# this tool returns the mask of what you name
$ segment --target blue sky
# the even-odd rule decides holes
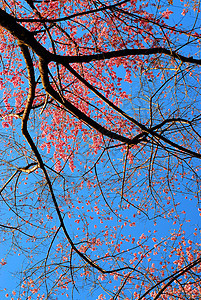
[[[117,228],[118,235],[113,239],[118,243],[121,238],[125,237],[120,249],[120,253],[130,247],[137,247],[137,241],[143,233],[150,238],[149,246],[154,247],[153,236],[160,243],[161,239],[178,230],[180,224],[174,224],[175,216],[164,219],[163,215],[156,218],[158,214],[157,209],[147,210],[148,218],[141,210],[154,206],[152,193],[159,199],[158,193],[161,193],[161,214],[164,209],[169,212],[179,202],[177,209],[183,220],[183,228],[187,240],[192,239],[194,243],[199,240],[199,231],[200,219],[199,214],[200,178],[196,186],[192,171],[185,161],[180,160],[180,165],[176,166],[176,160],[168,157],[163,157],[165,151],[160,149],[155,164],[155,169],[149,169],[146,165],[147,153],[151,158],[151,148],[147,147],[131,150],[134,156],[132,164],[126,163],[126,172],[127,178],[124,189],[125,194],[123,199],[121,195],[123,183],[123,172],[126,161],[126,148],[122,152],[120,147],[105,151],[96,169],[92,168],[91,172],[81,176],[87,164],[86,170],[93,166],[94,160],[98,159],[103,150],[101,148],[96,154],[92,149],[91,142],[89,138],[84,142],[78,142],[81,150],[77,157],[75,173],[70,172],[67,164],[62,175],[66,180],[59,179],[54,171],[49,170],[49,174],[54,178],[54,188],[60,204],[62,204],[64,221],[72,238],[75,242],[85,238],[86,231],[82,233],[82,228],[86,228],[91,233],[91,237],[102,238],[108,229],[114,236]],[[175,81],[170,81],[158,90],[158,85],[162,84],[156,77],[158,72],[153,70],[155,78],[149,80],[143,75],[132,70],[133,85],[122,80],[122,89],[129,93],[131,102],[124,103],[125,111],[144,120],[149,116],[149,96],[157,92],[153,100],[156,106],[159,102],[167,116],[173,117],[178,104],[179,104],[184,117],[186,113],[186,103],[189,98],[199,100],[199,95],[194,87],[196,83],[196,71],[194,77],[187,77],[187,82],[189,93],[185,93],[185,81],[182,81],[182,77],[185,72],[185,67],[176,78],[177,91],[175,91]],[[39,170],[39,174],[30,174],[26,182],[27,174],[21,174],[18,181],[19,187],[15,201],[19,202],[21,198],[25,199],[26,193],[30,193],[30,198],[27,199],[27,207],[21,209],[24,216],[35,214],[37,218],[33,218],[33,227],[24,224],[26,233],[34,236],[36,225],[41,226],[41,240],[32,261],[37,262],[46,257],[49,242],[54,236],[54,226],[60,226],[47,188],[43,186],[43,176]],[[21,235],[22,240],[18,242],[16,253],[5,257],[7,264],[2,266],[0,274],[0,283],[1,299],[4,299],[5,294],[15,289],[18,279],[11,274],[16,271],[20,273],[23,263],[26,269],[30,263],[21,252],[25,252],[32,243],[27,241],[27,235]],[[175,11],[168,21],[170,25],[183,21],[190,29],[195,19],[193,11],[186,17],[180,16],[183,8],[179,6],[179,1],[175,1],[174,6],[168,8]],[[83,299],[96,299],[100,293],[104,293],[96,281],[94,294],[91,296],[91,277],[78,284]],[[66,243],[61,229],[56,237],[50,253],[57,264],[62,260],[64,255],[70,251],[70,247],[64,247],[63,253],[58,251],[59,243]],[[7,242],[2,242],[2,235],[0,247],[2,259],[9,251],[11,243],[17,243],[10,232]],[[45,158],[48,166],[53,168],[54,164],[51,160],[54,149],[53,147],[48,155],[46,148],[40,151]],[[151,191],[148,184],[148,169],[153,176],[153,182],[159,182],[156,191]],[[190,43],[181,49],[181,53],[195,55],[194,45]],[[1,224],[7,218],[12,216],[5,206],[1,206]],[[20,134],[19,120],[15,124],[17,129],[14,135],[20,146],[24,141]],[[15,162],[16,156],[24,153],[24,148],[16,145],[11,158]],[[175,186],[172,186],[172,192],[166,192],[168,175],[173,178]],[[34,137],[41,123],[40,115],[30,132]],[[200,163],[198,159],[194,159],[191,166],[198,169],[197,174],[200,176]],[[120,284],[119,278],[110,284],[100,280],[105,288]],[[125,78],[125,73],[122,66],[114,69],[120,77]],[[69,296],[73,290],[74,299],[80,299],[80,294],[70,286]],[[48,224],[46,229],[38,224],[38,217]],[[156,255],[153,259],[158,268],[161,259],[160,255]],[[133,175],[139,159],[143,167]],[[104,243],[100,246],[99,255],[107,251]],[[9,136],[12,132],[12,128],[0,129]],[[37,209],[39,196],[44,197],[41,201],[42,210]],[[129,260],[134,253],[130,252],[121,255]],[[25,162],[24,158],[19,158],[16,163],[24,166]],[[136,206],[131,209],[122,209],[129,205],[129,200]],[[103,191],[98,188],[98,181],[94,178],[97,174]],[[174,202],[168,206],[168,197],[174,197]],[[175,70],[169,70],[168,78],[175,74]],[[188,173],[182,179],[184,167],[188,169]],[[66,299],[65,295],[59,294],[58,300]],[[47,238],[46,230],[51,232],[51,239]],[[132,293],[129,289],[125,292],[130,298]],[[174,248],[174,242],[169,242],[169,248]],[[200,110],[200,104],[196,104],[198,115]],[[51,116],[48,116],[47,123],[51,124]],[[107,242],[110,243],[113,238],[109,235]],[[92,251],[88,250],[89,255],[96,256]],[[188,37],[182,40],[181,44],[188,41]],[[175,166],[166,171],[169,164]],[[17,222],[11,220],[11,224],[16,226]],[[193,234],[196,226],[198,235]],[[74,254],[75,264],[79,261]],[[108,267],[109,263],[105,262],[103,267]],[[43,140],[39,135],[38,144]],[[60,253],[59,257],[55,258],[55,253]],[[79,186],[83,180],[83,189]],[[129,186],[129,175],[131,179],[131,185]],[[128,225],[121,227],[126,221]],[[76,139],[81,139],[81,133]],[[121,261],[115,264],[123,265]],[[19,247],[25,248],[20,252]],[[132,238],[136,239],[132,245]],[[96,207],[100,210],[98,215]],[[113,251],[112,245],[108,247]],[[71,186],[76,186],[75,191]],[[30,191],[35,191],[32,196]],[[106,300],[111,296],[106,295]],[[8,174],[4,182],[9,178]],[[62,187],[65,186],[65,194]],[[70,148],[73,149],[73,142]],[[85,156],[88,150],[89,155]],[[5,155],[10,152],[5,151]],[[36,185],[38,190],[34,190]],[[33,208],[31,212],[29,206]],[[106,144],[110,147],[111,143]],[[77,273],[81,273],[80,269]],[[52,298],[56,300],[56,296]]]

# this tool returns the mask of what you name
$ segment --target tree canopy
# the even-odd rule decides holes
[[[97,299],[101,300],[162,299],[199,299],[201,292],[200,276],[201,268],[199,219],[201,210],[200,205],[201,114],[200,95],[200,46],[201,42],[200,2],[183,0],[155,1],[126,0],[122,1],[77,0],[11,1],[2,0],[0,6],[0,54],[1,58],[0,81],[1,104],[0,109],[0,154],[1,176],[0,196],[1,206],[0,211],[1,271],[15,286],[0,286],[0,294],[13,299]],[[14,259],[16,263],[11,267],[10,262]]]

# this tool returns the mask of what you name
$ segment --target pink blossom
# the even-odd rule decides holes
[[[162,17],[166,19],[169,19],[169,16],[174,12],[170,11],[167,7],[166,12],[165,10],[162,14]]]

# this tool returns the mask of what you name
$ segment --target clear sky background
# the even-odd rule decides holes
[[[136,242],[142,234],[149,235],[149,230],[156,230],[155,237],[158,243],[171,232],[178,232],[179,224],[173,224],[174,220],[159,217],[155,225],[154,211],[149,211],[150,221],[142,214],[138,214],[139,209],[125,210],[122,209],[120,218],[111,213],[113,220],[101,219],[94,209],[94,211],[85,212],[86,217],[90,216],[94,218],[90,220],[89,229],[95,232],[98,223],[98,229],[107,230],[106,226],[121,226],[125,219],[134,219],[133,215],[136,214],[136,225],[124,227],[120,231],[119,235],[127,236],[130,234],[130,242],[134,236]],[[182,179],[182,167],[178,167],[178,175],[175,170],[176,181],[175,186],[174,204],[179,203],[177,212],[183,216],[183,230],[185,231],[186,239],[195,242],[200,240],[200,213],[198,210],[200,207],[199,199],[200,193],[199,187],[194,187],[194,182],[187,176]],[[9,300],[12,296],[12,291],[16,289],[16,285],[19,281],[20,274],[16,278],[13,274],[22,270],[22,266],[25,262],[24,257],[18,250],[15,255],[9,251],[11,244],[16,242],[13,237],[11,232],[6,241],[2,242],[3,236],[1,236],[0,248],[1,258],[6,260],[6,265],[3,265],[0,270],[0,295],[1,299],[7,299],[6,294],[9,293]],[[81,236],[81,229],[84,225],[85,220],[74,222],[79,219],[79,210],[82,210],[82,205],[79,201],[87,202],[86,199],[91,199],[92,195],[92,189],[87,188],[87,180],[90,176],[94,176],[94,169],[92,175],[86,175],[86,180],[84,183],[84,189],[78,189],[74,194],[71,188],[72,182],[79,184],[80,180],[79,174],[84,170],[77,163],[75,171],[72,174],[65,169],[65,174],[69,187],[69,192],[77,208],[77,218],[76,215],[76,210],[69,206],[66,206],[65,216],[64,220],[72,237],[76,238],[77,233]],[[122,88],[130,93],[132,101],[132,105],[126,107],[126,112],[141,114],[143,119],[146,115],[149,107],[149,103],[145,101],[146,97],[139,101],[136,91],[140,83],[138,77],[133,71],[132,76],[133,84],[122,81]],[[174,12],[168,21],[170,25],[182,22],[186,23],[186,29],[191,28],[195,18],[195,12],[191,12],[186,16],[182,16],[183,6],[180,5],[180,1],[174,1],[174,6],[168,8]],[[26,175],[21,175],[21,188],[19,192],[22,192],[21,197],[32,190],[34,185],[39,180],[43,180],[40,171],[38,176],[30,176],[28,181],[25,180]],[[93,296],[90,296],[90,284],[86,282],[85,290],[82,294],[78,294],[74,288],[74,300],[81,299],[96,299],[102,290],[97,286]],[[142,170],[134,181],[132,188],[132,192],[141,200],[145,192],[137,192],[141,187],[146,171]],[[125,152],[115,151],[111,152],[111,157],[118,172],[122,172],[122,168],[125,158]],[[108,172],[112,172],[112,168],[107,159],[107,152],[102,157],[106,160],[97,167],[100,181],[104,182],[107,169],[107,161],[109,166]],[[103,189],[110,202],[119,200],[120,196],[115,191],[115,181],[119,178],[114,176],[112,186],[110,191],[106,186]],[[50,201],[49,213],[53,218],[48,224],[53,227],[59,224],[51,202]],[[1,224],[8,218],[8,214],[12,215],[2,203],[0,212]],[[105,211],[105,219],[110,209],[105,204],[104,200],[99,194],[101,214]],[[38,253],[32,260],[39,261],[45,257],[47,250],[43,245],[43,252],[40,252],[42,248],[39,248]],[[190,56],[194,54],[194,50],[191,44],[185,46],[182,53]],[[96,156],[93,153],[87,157],[88,165],[93,164],[94,157],[98,158],[101,153],[101,149]],[[29,238],[24,235],[21,241],[22,246],[28,249],[29,243],[25,241]],[[125,78],[124,69],[120,66],[117,71],[120,77]],[[56,179],[54,187],[56,191],[59,198],[59,186],[60,182]],[[125,241],[121,247],[121,251],[125,250],[132,244]],[[11,128],[5,129],[1,128],[1,133],[5,133],[9,136],[11,132]],[[200,163],[198,159],[194,159],[194,165],[195,169],[200,168]],[[52,299],[57,300],[67,299],[65,295],[60,295],[58,298],[53,296]],[[163,100],[165,104],[169,108],[169,100],[170,94]],[[55,240],[56,245],[63,234],[61,230]],[[169,91],[174,94],[173,86],[174,82],[170,83]],[[42,212],[39,218],[47,218],[46,212]],[[160,256],[156,255],[155,260],[156,266],[160,260]],[[15,134],[15,138],[20,132],[20,127],[18,125]],[[150,80],[148,88],[152,90],[153,86],[151,80]],[[32,232],[26,231],[27,234],[34,235],[34,227]],[[87,143],[80,146],[87,150]],[[50,155],[47,154],[47,160],[51,155],[53,150],[51,150]],[[69,219],[69,213],[72,213],[72,219]],[[164,174],[166,170],[161,172],[161,178]],[[44,154],[46,150],[39,150]],[[31,204],[36,203],[33,198]],[[195,80],[192,77],[192,86]],[[35,128],[32,132],[34,137],[35,132]],[[165,86],[160,92],[166,90]],[[168,195],[162,199],[167,200]],[[113,206],[118,208],[118,203]],[[18,299],[16,294],[13,299]],[[23,141],[19,136],[19,142]],[[120,283],[118,278],[116,285]],[[49,165],[54,166],[50,162],[48,161]],[[159,172],[162,167],[158,166]],[[85,161],[84,157],[79,159]],[[199,112],[201,105],[198,105]],[[198,186],[201,183],[198,179]],[[136,206],[139,204],[136,199]],[[150,7],[149,10],[156,8]],[[20,123],[17,119],[16,124]],[[147,91],[144,91],[145,97]],[[87,208],[87,204],[85,204],[85,209]],[[183,40],[182,43],[188,42]],[[123,201],[122,206],[126,203]],[[155,243],[152,242],[153,248]],[[95,207],[95,204],[90,204]],[[20,200],[20,193],[18,195]],[[128,296],[130,292],[128,289]],[[92,162],[89,162],[90,158]],[[103,251],[105,250],[103,245]]]

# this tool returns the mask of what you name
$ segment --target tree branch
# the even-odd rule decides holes
[[[102,126],[94,120],[93,119],[89,117],[71,103],[65,99],[62,99],[60,95],[53,89],[49,81],[48,74],[49,73],[48,66],[46,61],[42,59],[40,59],[39,67],[42,81],[45,91],[54,99],[74,116],[100,133],[112,139],[114,139],[122,142],[128,144],[133,143],[139,143],[140,141],[139,139],[133,140],[118,134],[109,130]]]
[[[92,61],[97,61],[109,59],[114,58],[132,56],[140,55],[144,55],[163,54],[167,55],[175,59],[177,59],[183,62],[201,65],[201,59],[194,59],[192,56],[188,57],[181,55],[175,51],[160,47],[155,47],[157,48],[151,48],[131,49],[125,49],[107,52],[102,52],[104,53],[90,55],[74,56],[64,59],[64,63],[67,59],[68,63],[88,63]]]
[[[177,59],[183,62],[196,64],[201,65],[201,59],[194,59],[192,56],[188,57],[178,54],[177,51],[173,51],[162,47],[143,49],[126,49],[107,52],[98,54],[77,56],[67,56],[57,55],[50,52],[44,47],[34,38],[34,34],[22,26],[17,23],[15,18],[4,11],[0,8],[0,25],[11,33],[15,37],[24,44],[28,46],[40,57],[45,59],[48,63],[52,61],[62,64],[73,63],[87,63],[92,61],[96,61],[114,58],[121,57],[125,57],[133,55],[133,56],[138,55],[142,55],[163,54],[167,55],[175,59]]]
[[[198,259],[191,263],[186,266],[175,273],[176,274],[170,275],[171,276],[165,278],[156,284],[143,294],[138,300],[141,300],[155,288],[162,283],[168,280],[169,280],[165,285],[163,288],[162,287],[156,296],[155,296],[154,300],[157,300],[158,298],[169,285],[171,285],[171,283],[179,277],[186,273],[187,271],[191,269],[197,265],[201,263],[201,258],[198,258]]]
[[[124,1],[116,3],[116,4],[106,6],[105,4],[103,7],[82,12],[73,14],[69,16],[64,17],[55,19],[45,19],[47,18],[41,19],[20,19],[16,18],[15,20],[18,22],[28,22],[33,23],[37,22],[42,23],[54,23],[64,21],[66,21],[74,18],[77,17],[90,14],[99,12],[100,11],[111,10],[114,8],[130,1],[131,0],[124,0]]]

